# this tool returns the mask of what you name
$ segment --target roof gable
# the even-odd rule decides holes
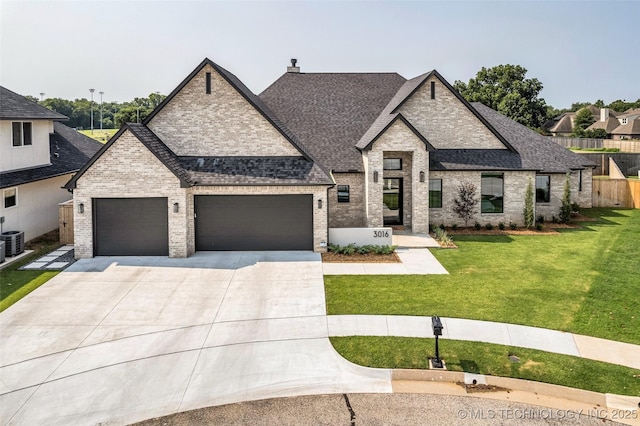
[[[399,121],[405,125],[425,146],[425,150],[434,151],[435,149],[421,133],[420,133],[401,113],[387,115],[391,119],[381,120],[377,120],[375,124],[371,126],[372,131],[365,134],[357,146],[362,150],[370,150],[378,139],[395,123]]]
[[[300,155],[311,161],[311,156],[297,138],[278,119],[260,99],[254,94],[234,75],[210,60],[206,58],[150,115],[143,123],[151,129],[178,155],[290,155]],[[210,86],[209,94],[205,90],[207,78]],[[233,145],[232,151],[223,151],[228,145]]]

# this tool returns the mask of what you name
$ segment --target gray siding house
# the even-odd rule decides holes
[[[141,124],[126,124],[66,185],[74,192],[76,253],[79,258],[101,255],[165,255],[182,258],[200,250],[326,250],[329,228],[395,226],[426,234],[430,224],[463,224],[451,209],[460,183],[470,181],[478,187],[477,220],[483,223],[522,223],[525,190],[529,180],[537,187],[536,214],[550,217],[559,211],[566,174],[570,176],[573,200],[584,207],[591,207],[591,163],[481,104],[471,104],[464,100],[438,72],[432,71],[408,80],[395,73],[304,73],[294,64],[259,96],[254,94],[230,72],[206,58]]]

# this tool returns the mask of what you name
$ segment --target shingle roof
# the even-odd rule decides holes
[[[10,90],[0,86],[0,119],[13,120],[39,119],[56,120],[68,120],[68,117],[48,109]]]
[[[610,133],[618,135],[636,135],[634,136],[640,135],[640,118],[628,121],[627,124],[621,125],[616,128],[612,131]]]
[[[180,161],[194,185],[307,185],[311,184],[332,185],[333,181],[317,164],[302,157],[180,157]]]
[[[172,172],[181,181],[181,187],[212,185],[333,185],[333,180],[320,164],[302,156],[295,157],[179,157],[162,142],[159,137],[143,124],[126,123],[94,157],[65,185],[69,189],[75,188],[76,182],[85,172],[120,136],[127,129]]]
[[[545,123],[544,127],[549,131],[555,133],[571,133],[573,129],[573,121],[572,119],[575,115],[574,111],[569,113],[564,113],[558,117]]]
[[[588,167],[595,167],[595,164],[557,144],[547,138],[480,103],[475,102],[471,105],[490,122],[496,130],[505,137],[520,156],[522,169],[529,170],[536,170],[549,173],[565,173],[575,169],[582,169]]]
[[[429,166],[430,170],[523,170],[521,157],[518,153],[505,149],[439,149],[430,153],[429,158]]]
[[[15,171],[0,173],[0,188],[4,188],[47,179],[75,172],[82,168],[88,161],[103,145],[99,142],[87,137],[60,123],[54,123],[54,133],[50,135],[49,141],[50,149],[50,165],[37,167]]]
[[[375,121],[406,80],[397,73],[286,73],[259,95],[259,96],[299,139],[313,157],[335,172],[364,171],[361,154],[355,146],[363,135]]]
[[[597,121],[591,124],[586,130],[604,129],[607,133],[611,133],[614,129],[620,125],[620,123],[618,119],[614,117],[610,117],[603,121]]]

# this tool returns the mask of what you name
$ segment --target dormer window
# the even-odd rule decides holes
[[[12,122],[12,143],[14,147],[25,146],[32,145],[32,122]]]
[[[627,123],[627,118],[622,118],[621,121],[623,125],[626,125]]]

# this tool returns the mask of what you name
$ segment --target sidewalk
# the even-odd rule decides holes
[[[447,339],[482,342],[533,349],[585,358],[640,369],[640,345],[636,345],[548,329],[503,323],[453,318],[440,317],[444,327],[442,338]],[[388,336],[432,338],[431,317],[387,315],[328,315],[328,328],[329,336]]]

